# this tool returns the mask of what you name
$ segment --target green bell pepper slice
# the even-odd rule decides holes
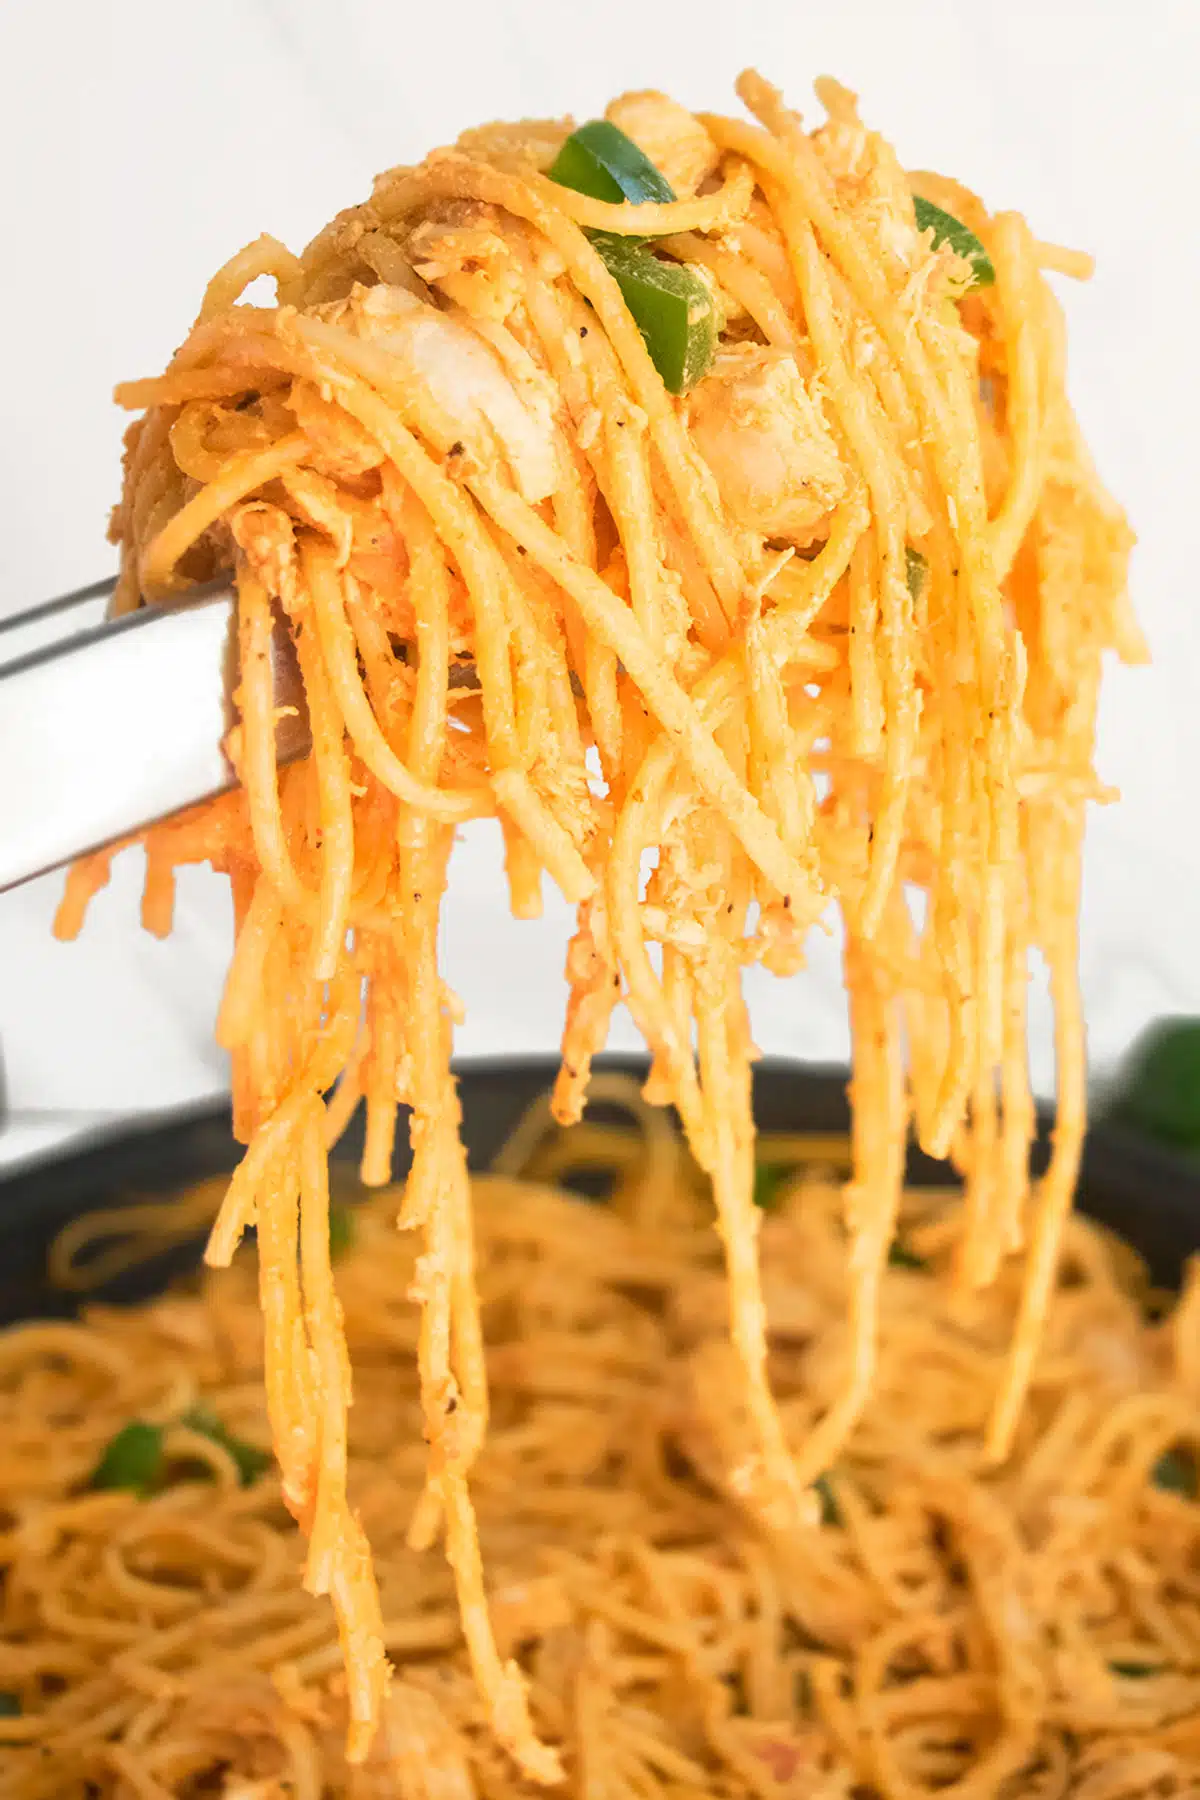
[[[549,171],[550,179],[585,195],[611,204],[669,203],[678,197],[668,181],[630,137],[606,119],[596,119],[582,125],[566,139]]]
[[[658,259],[646,248],[606,234],[594,234],[593,242],[619,286],[626,304],[645,341],[649,353],[669,392],[678,395],[686,393],[707,371],[715,355],[719,328],[718,312],[713,294],[697,275],[681,264]]]
[[[974,233],[953,215],[918,195],[913,202],[918,230],[922,232],[932,230],[935,248],[946,242],[956,255],[971,267],[973,286],[993,285],[996,277],[994,267],[982,243]]]

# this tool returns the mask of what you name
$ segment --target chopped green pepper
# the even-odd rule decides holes
[[[715,353],[719,326],[713,293],[693,271],[679,264],[659,259],[645,248],[609,234],[594,234],[593,242],[616,281],[668,391],[683,395],[706,373]]]
[[[616,280],[667,389],[683,395],[707,371],[715,352],[719,326],[713,294],[699,275],[677,263],[659,260],[645,248],[645,238],[595,232],[588,234]],[[667,203],[677,198],[669,182],[628,136],[606,120],[592,120],[566,138],[549,172],[553,181],[608,203]]]
[[[834,1492],[826,1474],[820,1474],[812,1484],[820,1500],[820,1515],[822,1524],[836,1526],[841,1524],[841,1514]]]
[[[334,1201],[329,1206],[329,1243],[331,1259],[336,1260],[349,1251],[354,1245],[356,1233],[356,1221],[351,1207]]]
[[[1159,1668],[1155,1665],[1140,1662],[1115,1660],[1109,1663],[1109,1669],[1114,1675],[1128,1679],[1137,1679],[1149,1677],[1160,1673]]]
[[[1164,1452],[1153,1466],[1151,1476],[1154,1485],[1164,1491],[1175,1493],[1189,1499],[1196,1499],[1198,1491],[1197,1469],[1195,1460],[1188,1451],[1173,1448]]]
[[[669,182],[630,137],[606,119],[596,119],[581,126],[565,140],[549,172],[550,180],[588,196],[609,203],[668,203],[677,197]]]
[[[934,245],[947,244],[956,256],[968,264],[972,271],[971,285],[985,286],[994,284],[995,278],[994,267],[983,245],[976,235],[959,220],[933,203],[917,195],[914,199],[914,208],[918,230],[922,232],[932,230]]]
[[[911,599],[915,602],[920,599],[928,576],[928,562],[922,553],[907,545],[906,550],[906,582]]]
[[[228,1452],[237,1467],[240,1483],[244,1487],[252,1485],[271,1465],[272,1457],[266,1452],[236,1437],[210,1409],[202,1405],[191,1409],[183,1416],[182,1423],[190,1429],[204,1436]]]
[[[15,1694],[7,1691],[0,1691],[0,1718],[18,1718],[22,1716],[22,1709],[19,1697]]]
[[[118,1432],[107,1446],[91,1478],[92,1488],[107,1490],[126,1489],[144,1499],[163,1485],[166,1474],[165,1427],[134,1420]],[[269,1454],[243,1441],[230,1432],[208,1407],[196,1406],[183,1415],[180,1423],[206,1437],[226,1450],[236,1464],[241,1486],[249,1486],[270,1466],[272,1459]]]
[[[778,1202],[780,1187],[788,1171],[781,1165],[761,1163],[755,1165],[753,1196],[754,1204],[765,1211],[772,1211]]]
[[[927,1260],[909,1248],[900,1238],[895,1238],[890,1246],[887,1259],[890,1266],[922,1271],[928,1268]]]
[[[1200,1018],[1179,1016],[1158,1021],[1136,1041],[1118,1074],[1115,1093],[1110,1109],[1113,1117],[1154,1139],[1179,1149],[1200,1151]]]
[[[143,1497],[152,1491],[161,1478],[164,1462],[164,1427],[134,1420],[121,1429],[110,1441],[92,1475],[91,1486],[96,1489],[109,1490],[127,1489]]]

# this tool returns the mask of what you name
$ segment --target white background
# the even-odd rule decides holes
[[[18,610],[110,570],[105,514],[117,488],[121,419],[108,398],[117,379],[157,372],[187,329],[209,274],[230,252],[265,228],[299,248],[334,211],[366,194],[372,175],[488,118],[595,113],[622,88],[660,85],[696,107],[733,107],[732,78],[753,62],[808,108],[811,78],[830,71],[860,92],[866,118],[894,139],[906,164],[951,170],[997,205],[1025,210],[1038,234],[1095,251],[1100,271],[1091,286],[1068,290],[1073,394],[1104,474],[1139,528],[1134,597],[1156,659],[1151,672],[1113,671],[1104,705],[1100,768],[1125,800],[1094,817],[1088,854],[1083,969],[1094,1063],[1106,1065],[1154,1013],[1200,1008],[1196,897],[1200,882],[1200,602],[1197,591],[1197,376],[1200,5],[1188,0],[734,0],[490,0],[414,6],[410,0],[114,0],[7,1],[0,9],[0,164],[3,187],[0,611]],[[136,926],[139,869],[129,857],[74,947],[50,941],[56,878],[0,898],[0,1035],[13,1109],[31,1115],[115,1112],[176,1103],[222,1086],[225,1071],[209,1035],[229,946],[228,909],[218,881],[200,872],[183,881],[174,940],[149,941]],[[448,973],[469,1007],[462,1052],[552,1047],[560,1018],[564,913],[551,904],[542,926],[513,924],[505,912],[493,839],[482,827],[461,844],[444,933]],[[755,988],[754,1017],[763,1048],[825,1058],[845,1054],[835,947],[817,944],[812,972],[791,985]],[[1040,1086],[1052,1073],[1044,1012],[1036,1012],[1033,1053]],[[36,781],[37,770],[6,768],[0,780]]]

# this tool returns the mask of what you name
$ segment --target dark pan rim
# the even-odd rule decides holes
[[[72,1303],[48,1290],[45,1278],[46,1249],[63,1224],[78,1214],[128,1198],[162,1195],[234,1167],[241,1154],[231,1135],[228,1101],[207,1101],[139,1120],[97,1128],[72,1141],[62,1153],[34,1159],[0,1177],[0,1322],[64,1312]],[[1187,1258],[1200,1248],[1200,1168],[1103,1121],[1089,1133],[1078,1190],[1081,1209],[1127,1238],[1146,1259],[1156,1283],[1177,1285]],[[524,1109],[552,1081],[559,1065],[554,1055],[464,1059],[457,1063],[469,1156],[475,1169],[486,1166]],[[766,1058],[754,1068],[755,1110],[762,1130],[841,1131],[849,1126],[846,1068]],[[194,1244],[181,1263],[169,1259],[153,1278],[110,1296],[117,1299],[142,1298],[197,1255]],[[909,1178],[928,1182],[948,1179],[947,1169],[914,1152],[909,1161]],[[596,1068],[644,1074],[647,1060],[634,1056],[608,1056]],[[361,1144],[361,1117],[338,1146],[339,1159],[353,1158]],[[1042,1117],[1034,1167],[1044,1167],[1049,1147],[1050,1118]],[[400,1127],[396,1174],[404,1174],[407,1132]]]

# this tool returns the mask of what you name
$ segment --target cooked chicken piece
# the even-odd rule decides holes
[[[693,440],[716,477],[724,503],[736,522],[767,537],[802,540],[844,495],[846,476],[820,405],[804,382],[793,356],[774,347],[744,344],[722,350],[708,375],[690,395],[686,412]]]
[[[405,252],[419,280],[438,290],[473,317],[504,321],[523,297],[526,269],[521,251],[522,234],[510,218],[501,222],[494,207],[477,201],[451,201],[417,225],[408,239]]]
[[[627,93],[614,100],[607,109],[607,118],[627,135],[657,167],[681,198],[693,196],[707,176],[716,169],[719,158],[717,147],[702,124],[683,106],[654,90]]]
[[[503,360],[493,345],[502,327],[492,326],[486,340],[463,316],[445,313],[425,304],[402,288],[382,284],[369,288],[359,287],[345,300],[326,309],[330,320],[357,333],[395,361],[398,378],[422,392],[419,410],[422,432],[443,456],[459,444],[466,455],[484,465],[495,462],[498,449],[504,456],[520,493],[531,504],[547,498],[557,486],[558,466],[550,401],[533,366],[513,339],[510,353]]]

